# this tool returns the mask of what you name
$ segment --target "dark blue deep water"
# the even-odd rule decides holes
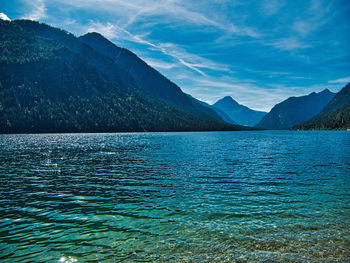
[[[223,262],[350,262],[350,132],[318,132],[263,131],[257,132],[156,133],[128,134],[0,135],[0,262]]]

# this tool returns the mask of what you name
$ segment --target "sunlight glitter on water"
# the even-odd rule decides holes
[[[58,262],[63,263],[72,263],[77,262],[79,261],[75,258],[69,256],[67,257],[61,257],[58,261]]]

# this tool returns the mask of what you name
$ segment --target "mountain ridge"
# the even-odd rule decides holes
[[[29,20],[18,20],[6,21],[0,20],[0,133],[83,132],[175,131],[235,130],[248,129],[245,127],[233,126],[198,111],[185,111],[168,104],[148,94],[138,86],[133,77],[111,59],[83,43],[71,33],[45,24]]]
[[[259,123],[255,126],[260,128],[276,130],[281,129],[289,129],[296,125],[313,117],[317,115],[327,104],[335,95],[335,93],[333,93],[327,89],[317,93],[313,92],[307,95],[298,97],[291,97],[277,104],[272,108],[270,112],[265,115]]]
[[[323,109],[320,113],[311,119],[301,123],[302,124],[297,125],[292,128],[294,130],[339,130],[350,129],[350,82],[346,86],[341,89]]]
[[[79,37],[82,42],[88,45],[97,51],[112,59],[116,64],[127,71],[135,80],[137,84],[152,95],[173,106],[199,113],[203,113],[215,119],[222,121],[222,119],[216,112],[209,108],[203,107],[198,101],[198,100],[192,97],[188,97],[178,86],[155,69],[150,66],[131,51],[127,49],[119,47],[98,33],[94,32],[91,32]]]

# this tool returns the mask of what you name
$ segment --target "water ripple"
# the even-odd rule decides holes
[[[0,262],[277,262],[350,262],[350,138],[347,132],[282,132],[151,133],[129,134],[88,134],[0,135]]]

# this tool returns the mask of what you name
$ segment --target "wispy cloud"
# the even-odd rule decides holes
[[[186,86],[191,86],[191,90],[184,90],[197,98],[210,104],[214,103],[218,100],[226,96],[230,96],[240,103],[253,109],[264,111],[270,111],[273,106],[285,100],[290,97],[297,97],[307,95],[313,92],[319,92],[325,89],[329,89],[334,92],[338,92],[339,86],[335,86],[334,84],[320,83],[307,86],[299,86],[287,84],[264,84],[251,79],[241,79],[230,76],[226,76],[220,78],[208,76],[207,77],[191,76],[190,81]],[[178,76],[184,80],[188,79],[188,75]]]
[[[180,63],[185,66],[193,70],[203,76],[207,76],[203,71],[203,69],[207,69],[215,71],[226,72],[230,72],[230,67],[224,64],[215,62],[198,55],[187,52],[184,48],[179,46],[172,43],[162,43],[157,45],[157,49],[159,49],[162,53],[171,57],[175,59]]]
[[[184,66],[198,73],[203,76],[207,76],[202,69],[208,69],[218,71],[231,72],[228,66],[223,64],[217,63],[194,54],[189,53],[185,49],[178,46],[172,43],[154,43],[151,41],[144,39],[143,36],[135,35],[128,31],[118,26],[114,25],[110,23],[103,24],[99,22],[90,21],[90,23],[87,27],[87,32],[91,32],[95,31],[100,33],[108,38],[113,39],[122,39],[140,44],[145,45],[154,50],[159,51],[163,54],[169,56],[174,59],[179,63]]]
[[[264,14],[269,16],[278,13],[281,8],[286,4],[286,0],[266,0],[262,1],[262,2]]]
[[[39,20],[47,17],[46,10],[46,6],[44,0],[29,0],[31,1],[26,0],[25,1],[28,6],[28,8],[31,10],[23,17],[25,18],[33,20]]]
[[[206,74],[202,71],[199,69],[198,70],[198,66],[196,64],[192,64],[184,61],[184,60],[180,58],[179,61],[180,63],[189,68],[195,71],[203,76],[206,76]]]
[[[226,24],[224,23],[221,24],[217,27],[223,30],[226,36],[236,35],[239,36],[247,36],[253,38],[259,38],[263,35],[256,29],[248,26],[242,25],[238,25],[231,22]]]
[[[136,35],[135,35],[131,33],[125,29],[115,24],[109,23],[111,22],[103,23],[96,21],[90,20],[90,23],[85,27],[84,31],[89,32],[97,32],[101,34],[111,40],[115,39],[122,40],[130,41],[136,43],[142,44],[153,47],[157,47],[158,46],[142,38],[142,36]]]
[[[175,63],[168,63],[161,60],[156,60],[152,58],[143,58],[146,62],[146,63],[152,67],[156,68],[157,69],[165,69],[167,70],[172,69],[177,67],[179,66]]]
[[[10,18],[5,14],[0,12],[0,19],[10,21]]]
[[[302,51],[307,48],[316,48],[320,43],[320,38],[315,37],[315,33],[328,23],[330,20],[330,14],[332,5],[330,1],[316,0],[309,1],[304,1],[302,5],[305,8],[300,8],[300,6],[294,6],[298,11],[293,13],[293,10],[290,15],[289,23],[276,23],[271,29],[270,34],[267,34],[265,38],[260,42],[264,45],[272,46],[283,51]],[[267,0],[264,3],[264,15],[272,15],[287,5],[287,1]],[[283,18],[288,17],[287,13]]]
[[[307,36],[310,32],[311,31],[316,28],[315,24],[313,24],[307,21],[303,20],[297,20],[293,23],[292,27],[293,31],[294,31],[303,37]]]
[[[112,14],[118,18],[119,26],[128,29],[135,27],[148,27],[156,25],[161,25],[194,26],[199,28],[206,27],[211,27],[214,29],[220,30],[222,34],[234,34],[240,36],[247,36],[255,38],[261,35],[255,28],[242,24],[235,23],[221,16],[214,16],[215,10],[212,9],[211,2],[201,2],[201,4],[180,0],[135,0],[131,2],[123,0],[77,0],[73,1],[69,0],[50,0],[54,3],[84,10],[93,10],[107,14]],[[202,12],[198,9],[201,7]]]
[[[321,0],[317,0],[319,1],[311,1],[310,7],[309,8],[307,12],[307,16],[299,17],[297,17],[291,27],[291,29],[301,37],[305,37],[309,35],[311,33],[317,30],[329,22],[329,13],[331,9],[331,4],[330,2],[326,4]]]
[[[111,23],[109,23],[109,22],[105,24],[98,22],[93,21],[91,20],[89,25],[87,27],[86,31],[89,32],[97,32],[101,34],[107,38],[112,39],[117,37],[124,33],[119,27],[117,27]]]
[[[333,80],[328,81],[328,83],[333,84],[345,84],[350,83],[350,76],[348,77],[346,77]]]
[[[283,38],[275,40],[270,41],[265,43],[267,45],[272,46],[281,50],[289,51],[294,50],[309,48],[311,46],[308,44],[304,43],[298,38],[294,36],[291,36],[287,38]]]
[[[192,76],[189,85],[191,86],[190,93],[195,97],[210,104],[214,103],[218,100],[226,96],[230,96],[242,104],[256,110],[268,111],[276,104],[286,99],[291,96],[295,96],[306,95],[302,92],[296,87],[290,87],[281,85],[273,87],[271,86],[262,85],[253,80],[245,79],[239,79],[228,76],[220,78],[216,78],[208,76],[204,77]],[[184,79],[189,76],[182,76]],[[184,91],[188,92],[190,91],[186,90]]]

